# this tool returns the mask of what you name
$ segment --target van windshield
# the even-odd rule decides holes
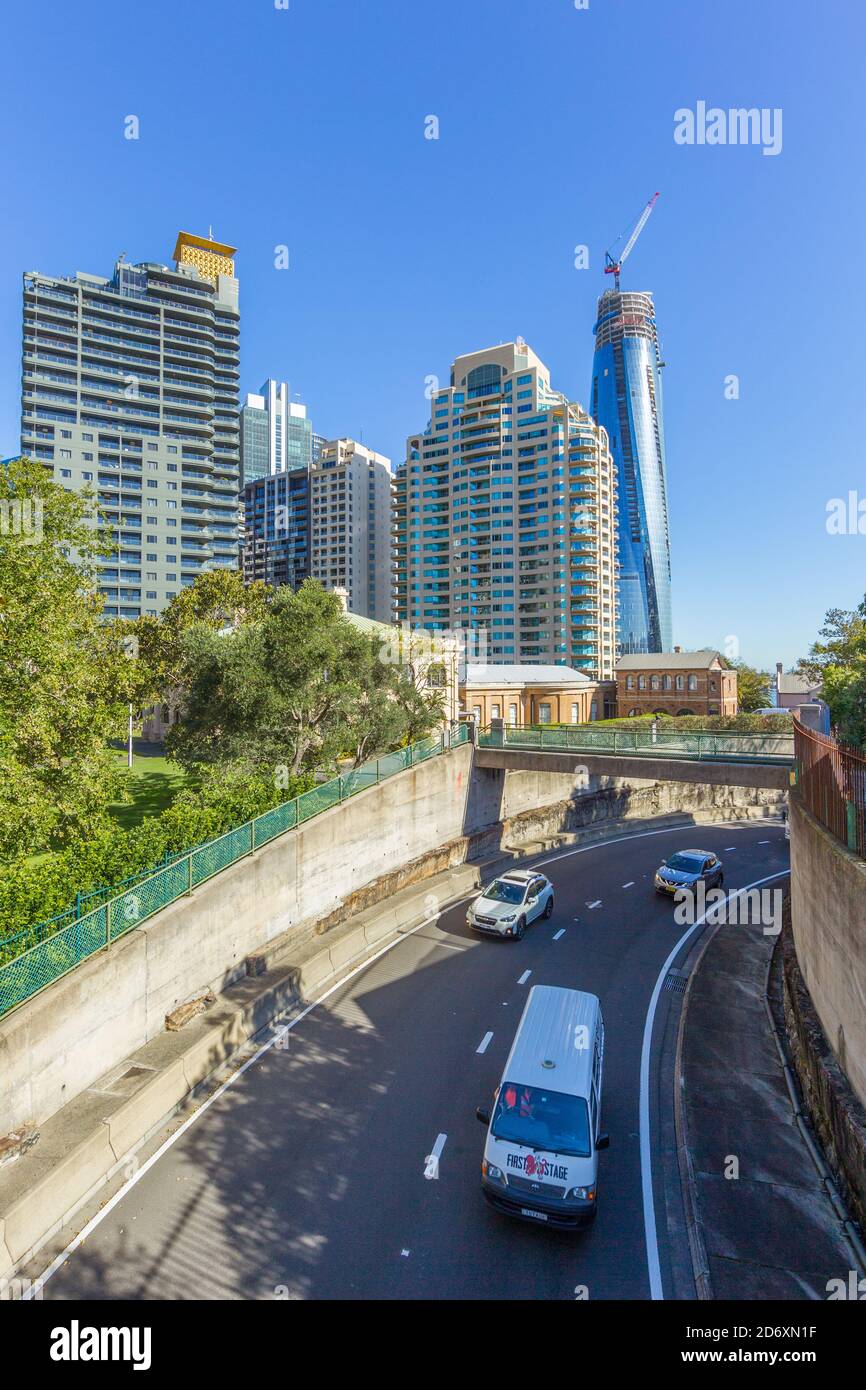
[[[584,1157],[591,1153],[588,1107],[584,1098],[506,1082],[502,1084],[490,1131],[493,1137],[526,1145],[538,1149]]]
[[[510,882],[503,880],[497,880],[484,890],[483,896],[488,899],[509,904],[520,904],[523,900],[526,885],[520,883]]]

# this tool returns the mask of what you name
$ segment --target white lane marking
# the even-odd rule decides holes
[[[623,884],[622,887],[624,889],[631,888],[629,887],[634,886],[634,881],[630,881]]]
[[[757,842],[759,845],[763,845],[771,843],[771,841],[767,840],[762,840]]]
[[[664,1294],[660,1266],[654,1206],[650,1125],[650,1058],[654,1023],[658,1000],[667,974],[679,952],[694,932],[704,924],[711,907],[680,938],[669,954],[658,975],[648,1008],[643,1035],[640,1069],[639,1114],[641,1178],[646,1248],[651,1299],[664,1300]],[[749,884],[728,894],[729,900],[779,877],[788,876],[791,871],[780,871]]]
[[[598,900],[586,903],[587,908],[594,909],[601,905],[602,900]]]
[[[565,930],[566,929],[562,928],[553,935],[552,940],[556,941],[561,938],[565,934]]]
[[[439,1176],[439,1163],[447,1138],[447,1134],[439,1133],[430,1154],[426,1157],[425,1161],[424,1178],[430,1180],[437,1180]]]
[[[208,1097],[123,1185],[104,1205],[55,1259],[44,1273],[25,1290],[21,1297],[21,1301],[30,1301],[39,1294],[44,1286],[105,1218],[156,1163],[209,1108],[253,1065],[301,1022],[305,1017],[356,976],[410,937],[438,920],[442,914],[437,912],[402,934],[332,985],[317,999],[312,1001],[294,1018],[281,1028]],[[476,891],[458,899],[458,903],[478,895]]]
[[[482,1054],[486,1051],[493,1036],[493,1031],[488,1031],[483,1038],[476,1050],[476,1054]]]
[[[38,1295],[44,1286],[102,1221],[175,1142],[253,1065],[311,1012],[352,979],[408,938],[437,921],[442,914],[437,912],[407,931],[401,933],[397,938],[332,985],[317,999],[312,1001],[293,1019],[278,1031],[204,1101],[187,1119],[122,1186],[60,1254],[55,1259],[42,1276],[35,1280],[21,1295],[21,1301],[30,1301]],[[539,868],[563,859],[628,841],[666,834],[681,833],[682,826],[614,837],[549,856],[533,866]],[[477,896],[476,889],[458,899],[454,906]],[[710,823],[707,828],[731,828],[723,823]],[[766,881],[785,874],[770,875]]]
[[[521,985],[526,983],[530,976],[532,972],[531,970],[527,969],[518,979],[517,983]]]
[[[729,852],[734,851],[738,848],[735,846],[730,846],[725,848],[726,849],[722,852]]]

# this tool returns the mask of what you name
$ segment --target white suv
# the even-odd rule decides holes
[[[553,886],[544,875],[533,871],[514,871],[503,875],[490,884],[470,906],[467,912],[467,924],[480,932],[521,939],[527,925],[539,917],[550,918],[554,907]]]

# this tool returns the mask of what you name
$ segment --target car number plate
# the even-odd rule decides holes
[[[521,1208],[521,1213],[522,1215],[546,1222],[548,1218],[546,1213],[541,1212],[531,1209],[525,1208]]]

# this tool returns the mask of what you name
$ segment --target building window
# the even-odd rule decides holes
[[[688,678],[688,687],[689,691],[697,691],[698,687],[698,683],[697,676],[691,673]]]
[[[571,705],[571,723],[576,725],[579,721],[579,706],[577,702],[573,702]]]
[[[498,702],[494,702],[491,706],[491,719],[497,719],[501,718],[501,707]]]
[[[672,688],[672,679],[670,675],[664,675],[664,690],[669,692]]]
[[[543,702],[539,706],[539,723],[543,724],[551,722],[551,704]]]
[[[474,705],[472,708],[472,712],[473,716],[479,724],[481,722],[482,710],[480,705]]]
[[[682,691],[685,687],[685,678],[681,675],[676,675],[676,687],[677,691]]]
[[[660,678],[656,675],[651,676],[651,687],[653,691],[658,691],[661,689],[661,685]]]
[[[591,721],[596,721],[598,718],[598,704],[597,699],[592,699],[591,706],[590,717]]]
[[[428,667],[427,676],[427,683],[428,687],[436,689],[443,689],[446,684],[446,672],[443,663],[433,663]]]
[[[626,679],[626,688],[629,692],[634,690],[634,677],[630,675]]]
[[[646,677],[642,675],[638,677],[638,687],[639,691],[646,691]]]
[[[516,726],[518,722],[518,707],[516,703],[510,703],[509,708],[508,723],[513,726]]]

